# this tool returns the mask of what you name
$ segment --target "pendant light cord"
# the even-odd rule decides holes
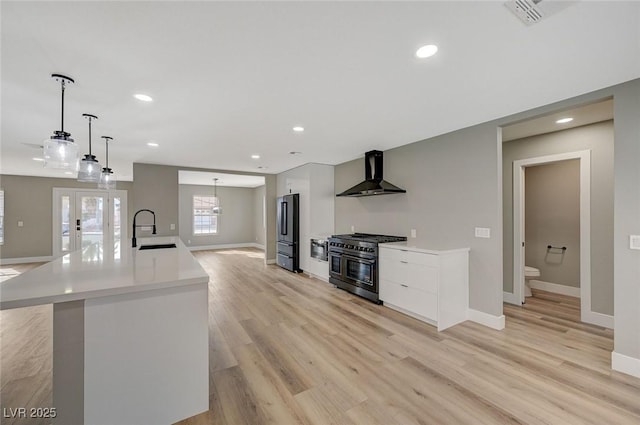
[[[61,100],[61,132],[64,133],[64,102],[65,84],[65,80],[61,78],[61,93],[62,91]]]
[[[109,142],[108,144],[108,139],[105,139],[106,145],[106,165],[107,171],[109,168],[109,159],[108,148]]]
[[[92,146],[91,142],[92,136],[91,130],[92,126],[92,118],[90,117],[88,117],[89,121],[89,155],[91,158],[92,154]]]

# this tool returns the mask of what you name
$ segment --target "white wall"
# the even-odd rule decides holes
[[[310,258],[310,238],[315,237],[327,237],[334,233],[334,202],[335,198],[334,183],[334,166],[310,163],[284,172],[277,175],[277,196],[293,193],[300,193],[300,266],[304,271],[328,280],[328,263]]]

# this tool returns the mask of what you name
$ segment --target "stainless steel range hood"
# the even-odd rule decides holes
[[[400,188],[388,182],[383,179],[383,152],[375,150],[365,153],[365,180],[345,191],[336,195],[340,197],[357,197],[378,195],[398,193],[406,193],[406,190]]]

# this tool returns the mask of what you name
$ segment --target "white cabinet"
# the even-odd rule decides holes
[[[397,244],[381,244],[379,254],[379,297],[386,306],[437,326],[440,331],[466,320],[468,305],[468,249],[461,249],[441,251],[409,247],[404,243]]]

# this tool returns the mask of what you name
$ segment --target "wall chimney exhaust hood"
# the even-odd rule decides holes
[[[398,193],[406,193],[406,190],[400,188],[388,182],[383,179],[383,152],[375,150],[365,153],[365,180],[345,191],[336,195],[339,197],[357,197],[378,195]]]

